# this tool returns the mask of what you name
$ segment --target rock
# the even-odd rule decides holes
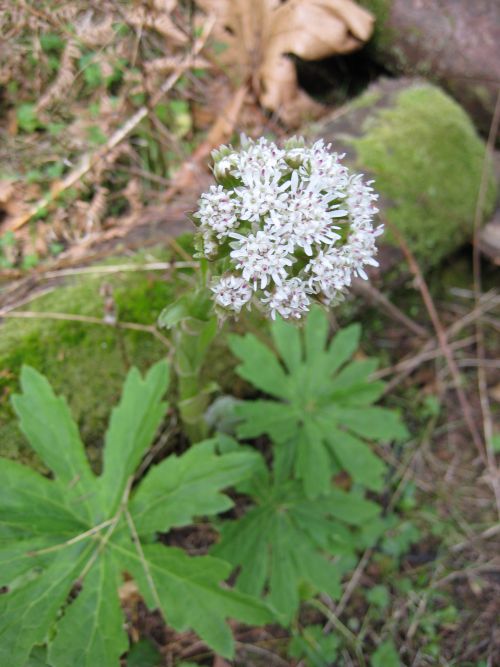
[[[488,132],[496,102],[500,83],[500,3],[495,0],[380,0],[359,0],[360,4],[371,10],[376,18],[375,32],[370,44],[377,60],[395,73],[409,75],[419,75],[438,83],[465,107],[483,132]]]
[[[424,269],[431,267],[472,238],[474,216],[485,152],[485,144],[479,137],[468,115],[456,102],[434,85],[416,79],[381,80],[375,83],[343,109],[313,126],[311,134],[332,143],[335,150],[346,153],[347,164],[375,180],[375,187],[381,196],[380,202],[381,216],[389,222],[383,237],[384,248],[381,253],[384,270],[399,260],[398,244],[390,230],[391,224],[400,231]],[[488,184],[483,220],[488,220],[494,208],[497,187],[492,164],[488,171]]]

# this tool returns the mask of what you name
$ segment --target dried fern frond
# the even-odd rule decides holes
[[[141,187],[137,178],[131,178],[122,194],[128,201],[130,208],[127,218],[133,222],[136,221],[139,214],[144,208],[141,196]]]
[[[101,186],[98,186],[86,212],[85,227],[85,235],[90,234],[100,229],[101,225],[106,209],[107,201],[107,197],[109,193],[108,189]]]
[[[55,79],[37,103],[37,110],[41,111],[55,102],[60,100],[62,96],[70,87],[73,82],[75,75],[75,68],[74,63],[80,56],[80,50],[75,41],[69,39],[63,52],[58,73]]]

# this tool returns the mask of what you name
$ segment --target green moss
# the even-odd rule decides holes
[[[398,94],[392,105],[366,117],[361,137],[348,140],[355,148],[358,169],[376,175],[376,187],[388,204],[384,211],[385,218],[401,231],[424,266],[431,266],[472,236],[472,228],[483,164],[485,148],[466,113],[444,93],[432,85],[416,84]],[[492,212],[496,196],[496,185],[491,166],[488,175],[488,187],[484,218]],[[389,228],[383,240],[395,244]]]
[[[353,99],[349,104],[349,109],[352,110],[364,109],[366,108],[373,107],[380,99],[382,95],[381,92],[373,89],[371,89],[363,94]]]
[[[46,374],[58,393],[64,394],[68,399],[92,458],[96,459],[102,440],[110,409],[117,402],[127,369],[132,364],[144,369],[165,354],[166,348],[155,338],[147,333],[72,321],[41,319],[7,319],[0,329],[0,455],[35,463],[34,457],[25,445],[24,438],[16,425],[10,404],[10,395],[17,390],[20,368],[23,363],[29,364]],[[31,302],[27,309],[31,311],[67,313],[97,317],[103,317],[103,301],[100,291],[103,282],[111,285],[120,320],[154,325],[160,311],[186,283],[173,274],[167,280],[161,272],[136,271],[127,273],[97,274],[76,277],[65,285]],[[167,253],[160,251],[154,254],[155,261],[168,259]],[[145,261],[145,255],[139,254],[131,260],[140,264]],[[123,263],[123,257],[110,263]]]

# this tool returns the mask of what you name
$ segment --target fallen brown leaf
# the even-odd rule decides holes
[[[287,54],[293,54],[305,60],[316,60],[337,54],[350,52],[360,47],[372,34],[374,20],[371,14],[351,0],[236,0],[197,0],[198,4],[205,12],[214,14],[217,20],[214,32],[215,39],[227,47],[220,55],[221,62],[230,67],[240,80],[249,81],[264,107],[276,112],[288,125],[297,125],[305,115],[317,115],[321,106],[299,89],[295,67]]]

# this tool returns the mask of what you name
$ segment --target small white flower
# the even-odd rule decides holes
[[[307,292],[305,283],[297,277],[294,277],[275,288],[274,292],[270,294],[266,291],[265,296],[262,300],[268,307],[272,319],[276,319],[276,313],[285,319],[300,319],[309,309],[311,300]]]
[[[361,175],[352,175],[342,161],[343,156],[333,152],[321,139],[308,147],[302,138],[291,138],[282,149],[264,138],[255,142],[243,136],[241,150],[237,151],[225,145],[213,152],[215,177],[219,183],[201,197],[198,211],[195,215],[199,223],[202,240],[203,253],[207,258],[222,258],[230,266],[212,288],[217,306],[237,312],[252,300],[262,302],[273,318],[278,314],[285,318],[301,319],[314,298],[329,303],[337,303],[356,276],[367,278],[366,266],[378,266],[376,240],[383,230],[382,226],[374,227],[373,221],[377,213],[376,203],[378,196]]]
[[[216,186],[212,185],[207,193],[202,194],[199,204],[199,209],[193,216],[199,220],[202,230],[206,231],[210,230],[214,232],[219,240],[227,236],[228,232],[238,226],[239,206],[239,201],[234,197],[221,185]]]
[[[248,283],[242,278],[231,274],[222,277],[210,288],[214,294],[214,299],[216,303],[223,308],[231,310],[237,313],[241,312],[241,308],[249,302],[252,296],[252,290]]]

